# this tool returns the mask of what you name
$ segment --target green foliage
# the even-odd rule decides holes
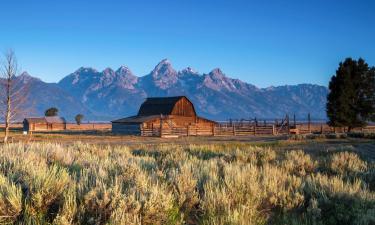
[[[369,68],[368,64],[361,58],[357,61],[350,58],[347,58],[344,62],[340,63],[338,70],[336,71],[336,75],[332,76],[329,86],[330,93],[327,97],[327,115],[329,119],[329,125],[337,127],[349,127],[349,129],[356,127],[361,127],[365,126],[368,120],[374,119],[375,111],[375,68]]]
[[[48,109],[45,111],[45,116],[57,116],[59,111],[56,107],[52,107]]]
[[[301,150],[282,151],[268,147],[259,147],[241,144],[209,145],[191,145],[184,148],[178,145],[167,144],[156,146],[147,145],[134,147],[91,145],[79,143],[68,145],[42,143],[38,144],[12,144],[0,146],[0,223],[31,224],[185,224],[374,224],[375,194],[371,188],[374,177],[375,163],[361,160],[356,154],[341,150],[334,153],[323,151],[313,156]],[[323,162],[318,168],[317,161]]]
[[[81,114],[77,114],[75,117],[75,122],[76,120],[77,125],[80,125],[84,117],[85,116]]]

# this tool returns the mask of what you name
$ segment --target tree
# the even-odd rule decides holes
[[[1,86],[0,97],[3,104],[0,107],[0,109],[4,116],[5,127],[4,144],[8,141],[10,127],[13,120],[23,115],[21,114],[28,110],[25,109],[25,103],[29,92],[29,88],[27,80],[16,76],[18,72],[18,65],[16,57],[14,51],[10,49],[4,53],[4,56],[0,68],[1,77],[0,84]]]
[[[329,86],[329,93],[327,97],[327,102],[326,109],[329,120],[328,124],[335,127],[348,127],[349,132],[353,127],[362,127],[366,125],[368,121],[374,119],[375,109],[375,68],[369,68],[368,64],[361,58],[357,61],[347,57],[346,61],[340,63],[335,75],[331,79]]]
[[[57,116],[58,114],[58,109],[56,107],[52,107],[48,109],[45,111],[45,116]]]
[[[75,117],[75,122],[76,120],[77,125],[80,125],[82,121],[82,120],[84,117],[85,116],[81,114],[77,114]]]

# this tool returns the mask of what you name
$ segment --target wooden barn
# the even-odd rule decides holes
[[[39,131],[54,131],[65,130],[66,128],[66,120],[62,117],[54,116],[49,117],[29,118],[25,118],[23,122],[23,130],[28,132]]]
[[[188,98],[184,96],[178,96],[174,97],[165,97],[147,98],[145,102],[141,106],[139,110],[138,115],[112,121],[112,132],[118,134],[126,134],[146,136],[157,136],[161,137],[176,136],[206,136],[213,135],[216,122],[197,116],[194,106]]]

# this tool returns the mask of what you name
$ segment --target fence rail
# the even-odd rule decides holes
[[[238,136],[261,135],[275,135],[277,128],[273,125],[268,125],[266,126],[234,126],[230,127],[226,126],[204,127],[193,126],[181,127],[168,127],[162,128],[158,127],[148,128],[141,128],[141,136],[159,136],[163,137],[172,136]]]

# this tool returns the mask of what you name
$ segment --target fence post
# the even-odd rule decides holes
[[[311,117],[309,112],[308,115],[308,132],[311,133]]]
[[[162,137],[163,124],[162,117],[161,115],[160,117],[160,137]]]
[[[232,127],[233,131],[233,136],[236,136],[235,127],[234,123]]]
[[[189,136],[189,127],[191,126],[187,125],[187,136]]]
[[[290,134],[290,125],[289,116],[287,113],[286,117],[287,125],[287,133]]]
[[[212,125],[212,136],[215,136],[215,125]]]
[[[253,133],[255,137],[256,135],[256,127],[257,127],[255,123],[253,127],[254,127]]]

